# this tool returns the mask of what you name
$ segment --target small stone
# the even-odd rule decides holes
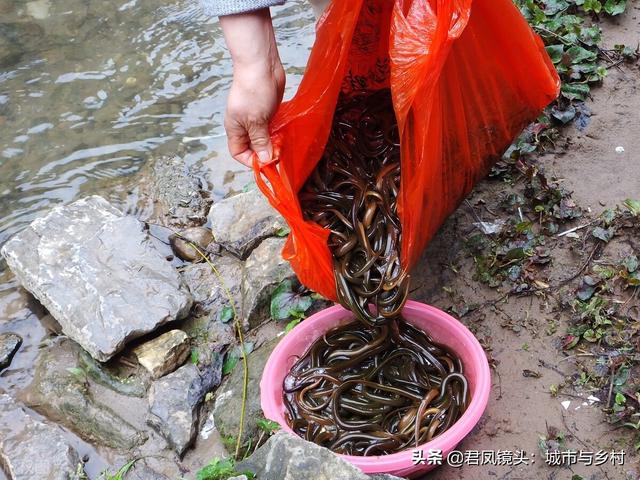
[[[250,251],[264,239],[271,236],[276,236],[278,232],[285,228],[286,224],[282,218],[271,206],[260,191],[250,191],[245,193],[241,193],[216,203],[212,206],[208,216],[215,241],[230,252],[242,259],[246,258]]]
[[[70,480],[72,473],[76,472],[80,459],[78,453],[67,442],[61,429],[39,420],[28,414],[6,394],[0,394],[0,461],[10,478],[16,480],[46,479],[51,480]]]
[[[127,77],[125,81],[125,85],[128,87],[131,87],[136,85],[137,83],[137,78],[135,77]]]
[[[245,460],[237,464],[236,471],[252,471],[258,479],[316,480],[370,480],[368,476],[359,469],[341,458],[329,450],[307,441],[295,435],[281,431],[272,436],[266,443]],[[402,480],[396,477],[387,475],[380,477],[386,480]]]
[[[4,333],[0,335],[0,371],[1,371],[9,366],[15,354],[19,348],[22,343],[22,339],[19,335],[12,333]]]
[[[267,238],[250,255],[245,263],[245,272],[243,284],[243,318],[248,322],[250,327],[254,328],[264,321],[270,318],[269,308],[271,296],[275,288],[285,279],[291,279],[296,276],[289,263],[282,258],[281,252],[286,240],[282,238]]]
[[[172,372],[182,365],[188,356],[190,351],[187,334],[180,330],[172,330],[138,346],[133,350],[137,357],[140,364],[148,370],[155,380],[167,374]]]
[[[190,244],[192,243],[198,247],[204,254],[209,245],[213,240],[213,236],[210,230],[203,227],[192,227],[180,232],[180,236],[173,234],[169,237],[172,249],[177,256],[185,261],[198,262],[203,260],[201,254]]]
[[[222,436],[237,438],[239,431],[239,423],[241,404],[239,400],[242,395],[244,371],[238,364],[231,374],[217,390],[213,410],[214,424]],[[248,368],[249,374],[247,390],[247,401],[245,407],[245,420],[242,443],[250,442],[255,445],[260,432],[257,426],[257,420],[263,416],[260,401],[260,383],[265,365],[271,353],[280,339],[274,339],[253,352],[248,357]],[[268,476],[259,478],[286,478],[284,477],[273,477]]]
[[[214,351],[210,358],[206,359],[202,365],[197,366],[192,363],[188,363],[172,373],[154,382],[150,390],[149,399],[149,414],[146,422],[159,432],[167,441],[169,445],[180,457],[193,442],[197,434],[197,428],[200,406],[206,394],[219,384],[222,376],[222,356],[218,351]]]
[[[189,312],[192,302],[191,297],[175,268],[169,264],[155,248],[143,226],[136,218],[124,215],[100,196],[91,196],[66,205],[56,207],[9,240],[1,250],[11,269],[23,286],[37,298],[60,324],[64,333],[78,343],[97,360],[105,362],[121,350],[127,341],[141,336],[172,320],[183,318]]]

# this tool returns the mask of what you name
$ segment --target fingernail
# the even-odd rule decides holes
[[[257,151],[258,157],[261,163],[267,163],[271,160],[269,152],[265,150]]]

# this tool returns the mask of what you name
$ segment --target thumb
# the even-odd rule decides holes
[[[268,123],[256,124],[250,127],[248,131],[250,142],[250,147],[258,156],[260,163],[265,164],[272,162],[273,150],[268,127]]]

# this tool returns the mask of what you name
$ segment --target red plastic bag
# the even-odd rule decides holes
[[[350,0],[332,2],[320,21],[306,72],[295,97],[282,105],[272,123],[272,138],[277,163],[255,168],[257,185],[290,225],[291,233],[283,251],[301,281],[310,288],[333,300],[336,296],[331,254],[327,246],[329,232],[316,224],[304,220],[297,194],[321,157],[329,134],[339,92],[390,87],[401,140],[401,186],[398,203],[403,235],[401,262],[409,270],[418,260],[423,249],[442,223],[490,168],[512,141],[559,93],[560,82],[542,43],[510,0]]]

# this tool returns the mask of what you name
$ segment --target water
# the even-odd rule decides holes
[[[252,175],[228,156],[222,123],[226,93],[231,81],[231,65],[217,20],[204,16],[195,1],[139,0],[66,0],[59,2],[51,0],[0,0],[0,245],[54,205],[69,202],[94,192],[111,199],[123,199],[128,179],[153,155],[179,153],[191,167],[201,170],[210,180],[214,198],[220,198]],[[18,391],[29,383],[40,340],[47,336],[46,315],[22,289],[0,260],[0,331],[16,331],[26,340],[10,368],[0,374],[0,390]],[[273,10],[278,42],[287,74],[287,98],[293,94],[301,78],[315,32],[312,9],[302,0],[290,0],[287,5]]]
[[[104,2],[100,0],[30,1],[0,0],[0,244],[54,204],[71,201],[89,193],[115,194],[122,183],[112,181],[133,174],[149,156],[158,153],[180,152],[191,165],[218,154],[226,155],[224,138],[183,143],[182,138],[223,135],[222,120],[227,87],[231,84],[230,62],[217,21],[201,13],[195,0],[174,2],[162,0]],[[299,0],[274,10],[279,43],[288,74],[288,96],[292,93],[299,82],[313,37],[313,15],[309,6]],[[213,168],[211,179],[218,196],[225,193],[220,184],[225,168],[241,169],[228,161],[220,168]]]

